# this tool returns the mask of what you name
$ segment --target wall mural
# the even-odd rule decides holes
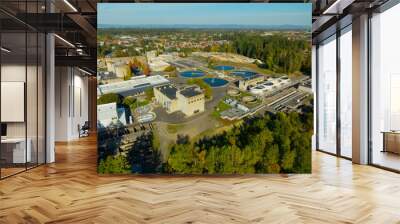
[[[102,174],[116,173],[207,174],[299,173],[311,173],[311,142],[313,123],[311,80],[311,4],[170,4],[98,3],[98,172]]]

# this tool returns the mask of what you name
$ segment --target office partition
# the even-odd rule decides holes
[[[6,18],[15,23],[12,27],[4,23],[0,24],[0,45],[1,49],[0,64],[0,77],[1,101],[0,108],[1,112],[0,119],[2,126],[2,135],[0,147],[0,179],[5,178],[45,163],[45,62],[46,57],[45,50],[45,34],[26,24],[22,20],[18,20],[6,11],[0,11],[1,17]],[[5,1],[0,3],[3,8],[12,7],[19,13],[18,16],[22,17],[28,13],[37,13],[43,11],[42,5],[44,1],[13,1]]]

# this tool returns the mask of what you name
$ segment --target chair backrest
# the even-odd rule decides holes
[[[83,124],[82,129],[89,129],[90,128],[89,121],[85,121],[84,126]]]

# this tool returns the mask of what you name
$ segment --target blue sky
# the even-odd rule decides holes
[[[190,4],[176,4],[134,3],[98,3],[98,24],[123,25],[147,25],[151,24],[164,25],[172,25],[176,24],[183,25],[191,24],[198,25],[222,25],[226,24],[243,25],[292,25],[311,26],[311,4],[291,3],[284,4],[282,3],[271,3],[267,4],[259,3],[246,3],[240,4],[236,3]]]

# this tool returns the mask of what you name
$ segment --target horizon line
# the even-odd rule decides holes
[[[120,27],[144,27],[148,26],[149,27],[154,26],[163,27],[184,26],[188,28],[190,28],[191,25],[195,28],[202,26],[203,27],[222,27],[226,26],[231,27],[247,27],[245,26],[252,27],[293,27],[310,28],[313,26],[309,25],[291,24],[271,25],[249,24],[107,24],[103,23],[105,24],[97,24],[98,27],[104,26],[108,26],[113,27],[111,26]]]

